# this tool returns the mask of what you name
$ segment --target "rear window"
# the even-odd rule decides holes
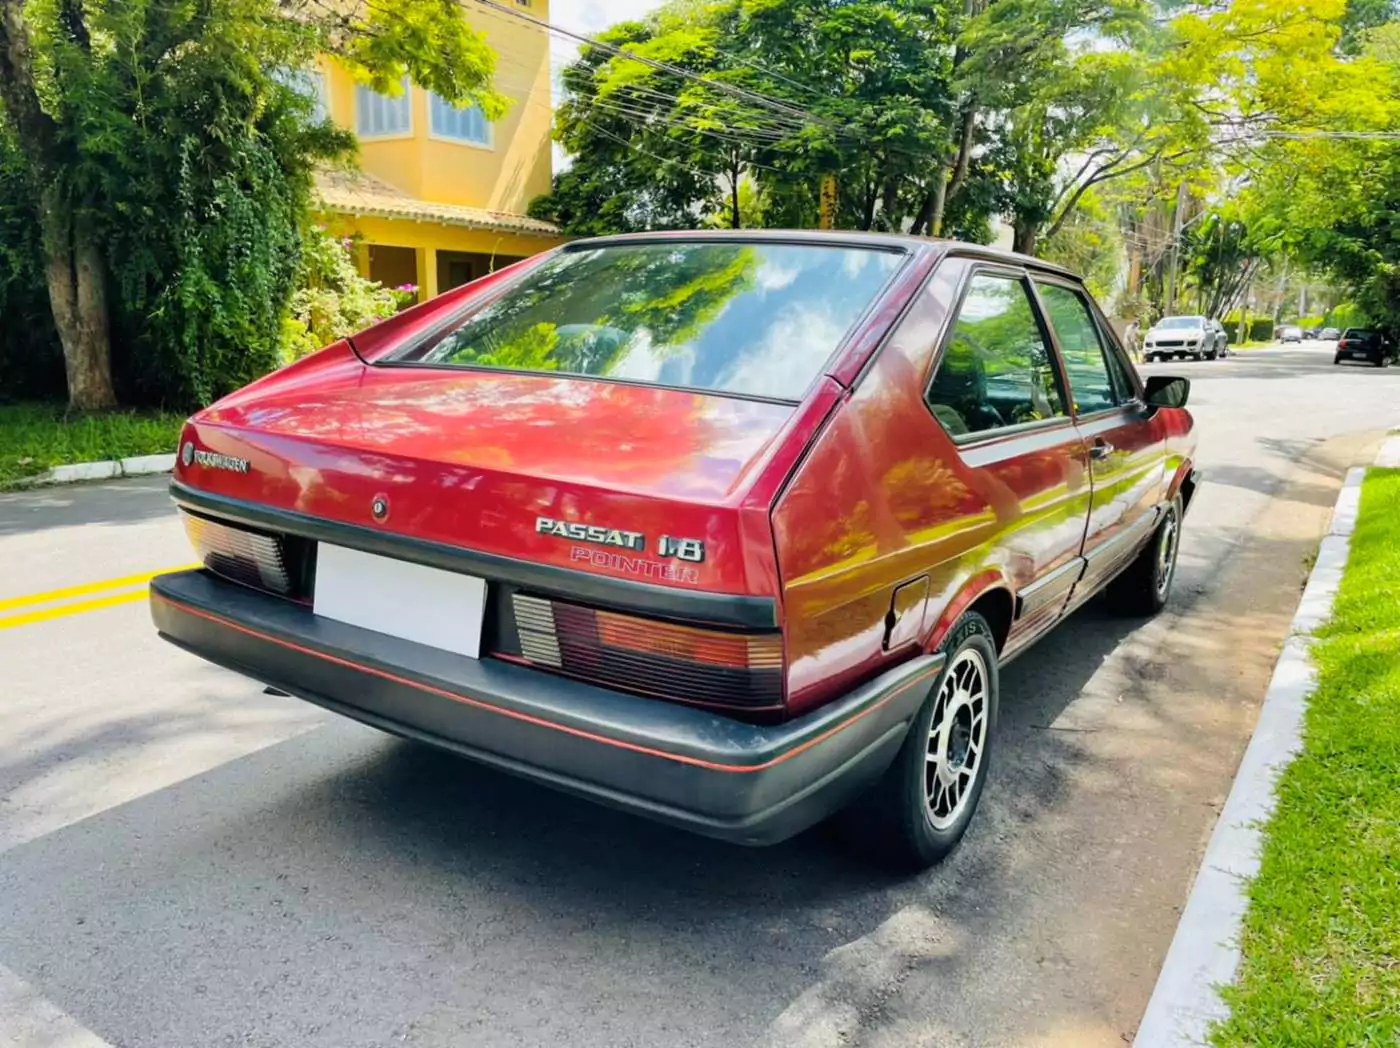
[[[1365,339],[1373,337],[1376,333],[1369,329],[1362,329],[1350,328],[1345,331],[1342,337],[1346,339]]]
[[[444,336],[409,345],[381,360],[393,363],[582,375],[784,400],[798,400],[903,261],[902,253],[871,248],[812,244],[671,241],[587,247],[563,251],[531,271]]]

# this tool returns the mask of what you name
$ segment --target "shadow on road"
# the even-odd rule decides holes
[[[41,531],[54,528],[136,523],[173,515],[173,505],[165,495],[169,485],[169,477],[157,476],[97,484],[65,485],[0,495],[0,536]]]
[[[698,1030],[724,1044],[749,1043],[815,983],[825,987],[811,1007],[831,1009],[832,984],[863,1013],[893,977],[937,971],[951,986],[978,979],[985,958],[965,947],[996,927],[1020,921],[1032,885],[1019,842],[1066,802],[1066,776],[1095,763],[1077,731],[1051,727],[1137,623],[1112,617],[1094,604],[1004,672],[1002,728],[993,780],[966,846],[942,867],[913,878],[884,871],[823,826],[775,848],[750,850],[721,844],[616,813],[435,751],[339,721],[16,848],[0,858],[0,961],[114,1044],[213,1044],[241,1028],[239,1016],[256,1007],[260,1044],[345,1047],[416,1041],[413,1016],[447,1030],[478,1030],[470,1044],[699,1044]],[[873,936],[880,947],[852,971],[844,946]],[[913,914],[918,935],[902,946],[889,938]]]

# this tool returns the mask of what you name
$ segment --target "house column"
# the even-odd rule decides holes
[[[356,238],[353,242],[354,264],[359,275],[367,279],[371,276],[370,246],[368,241],[363,238]]]
[[[437,296],[438,292],[437,265],[437,253],[435,248],[427,247],[417,248],[416,254],[417,268],[417,281],[419,289],[419,301],[423,302]]]

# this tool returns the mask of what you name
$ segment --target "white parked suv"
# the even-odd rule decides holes
[[[1169,316],[1162,319],[1145,334],[1144,354],[1147,361],[1166,360],[1176,357],[1213,360],[1225,355],[1228,339],[1222,327],[1204,316]]]

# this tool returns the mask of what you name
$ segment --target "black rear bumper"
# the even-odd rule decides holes
[[[476,660],[318,617],[302,606],[244,588],[200,570],[158,577],[151,585],[152,618],[163,637],[205,659],[372,726],[437,745],[534,780],[707,835],[748,844],[775,843],[821,820],[875,779],[890,763],[943,660],[941,655],[917,657],[812,714],[778,726],[754,726],[712,713],[599,688],[491,659]]]

